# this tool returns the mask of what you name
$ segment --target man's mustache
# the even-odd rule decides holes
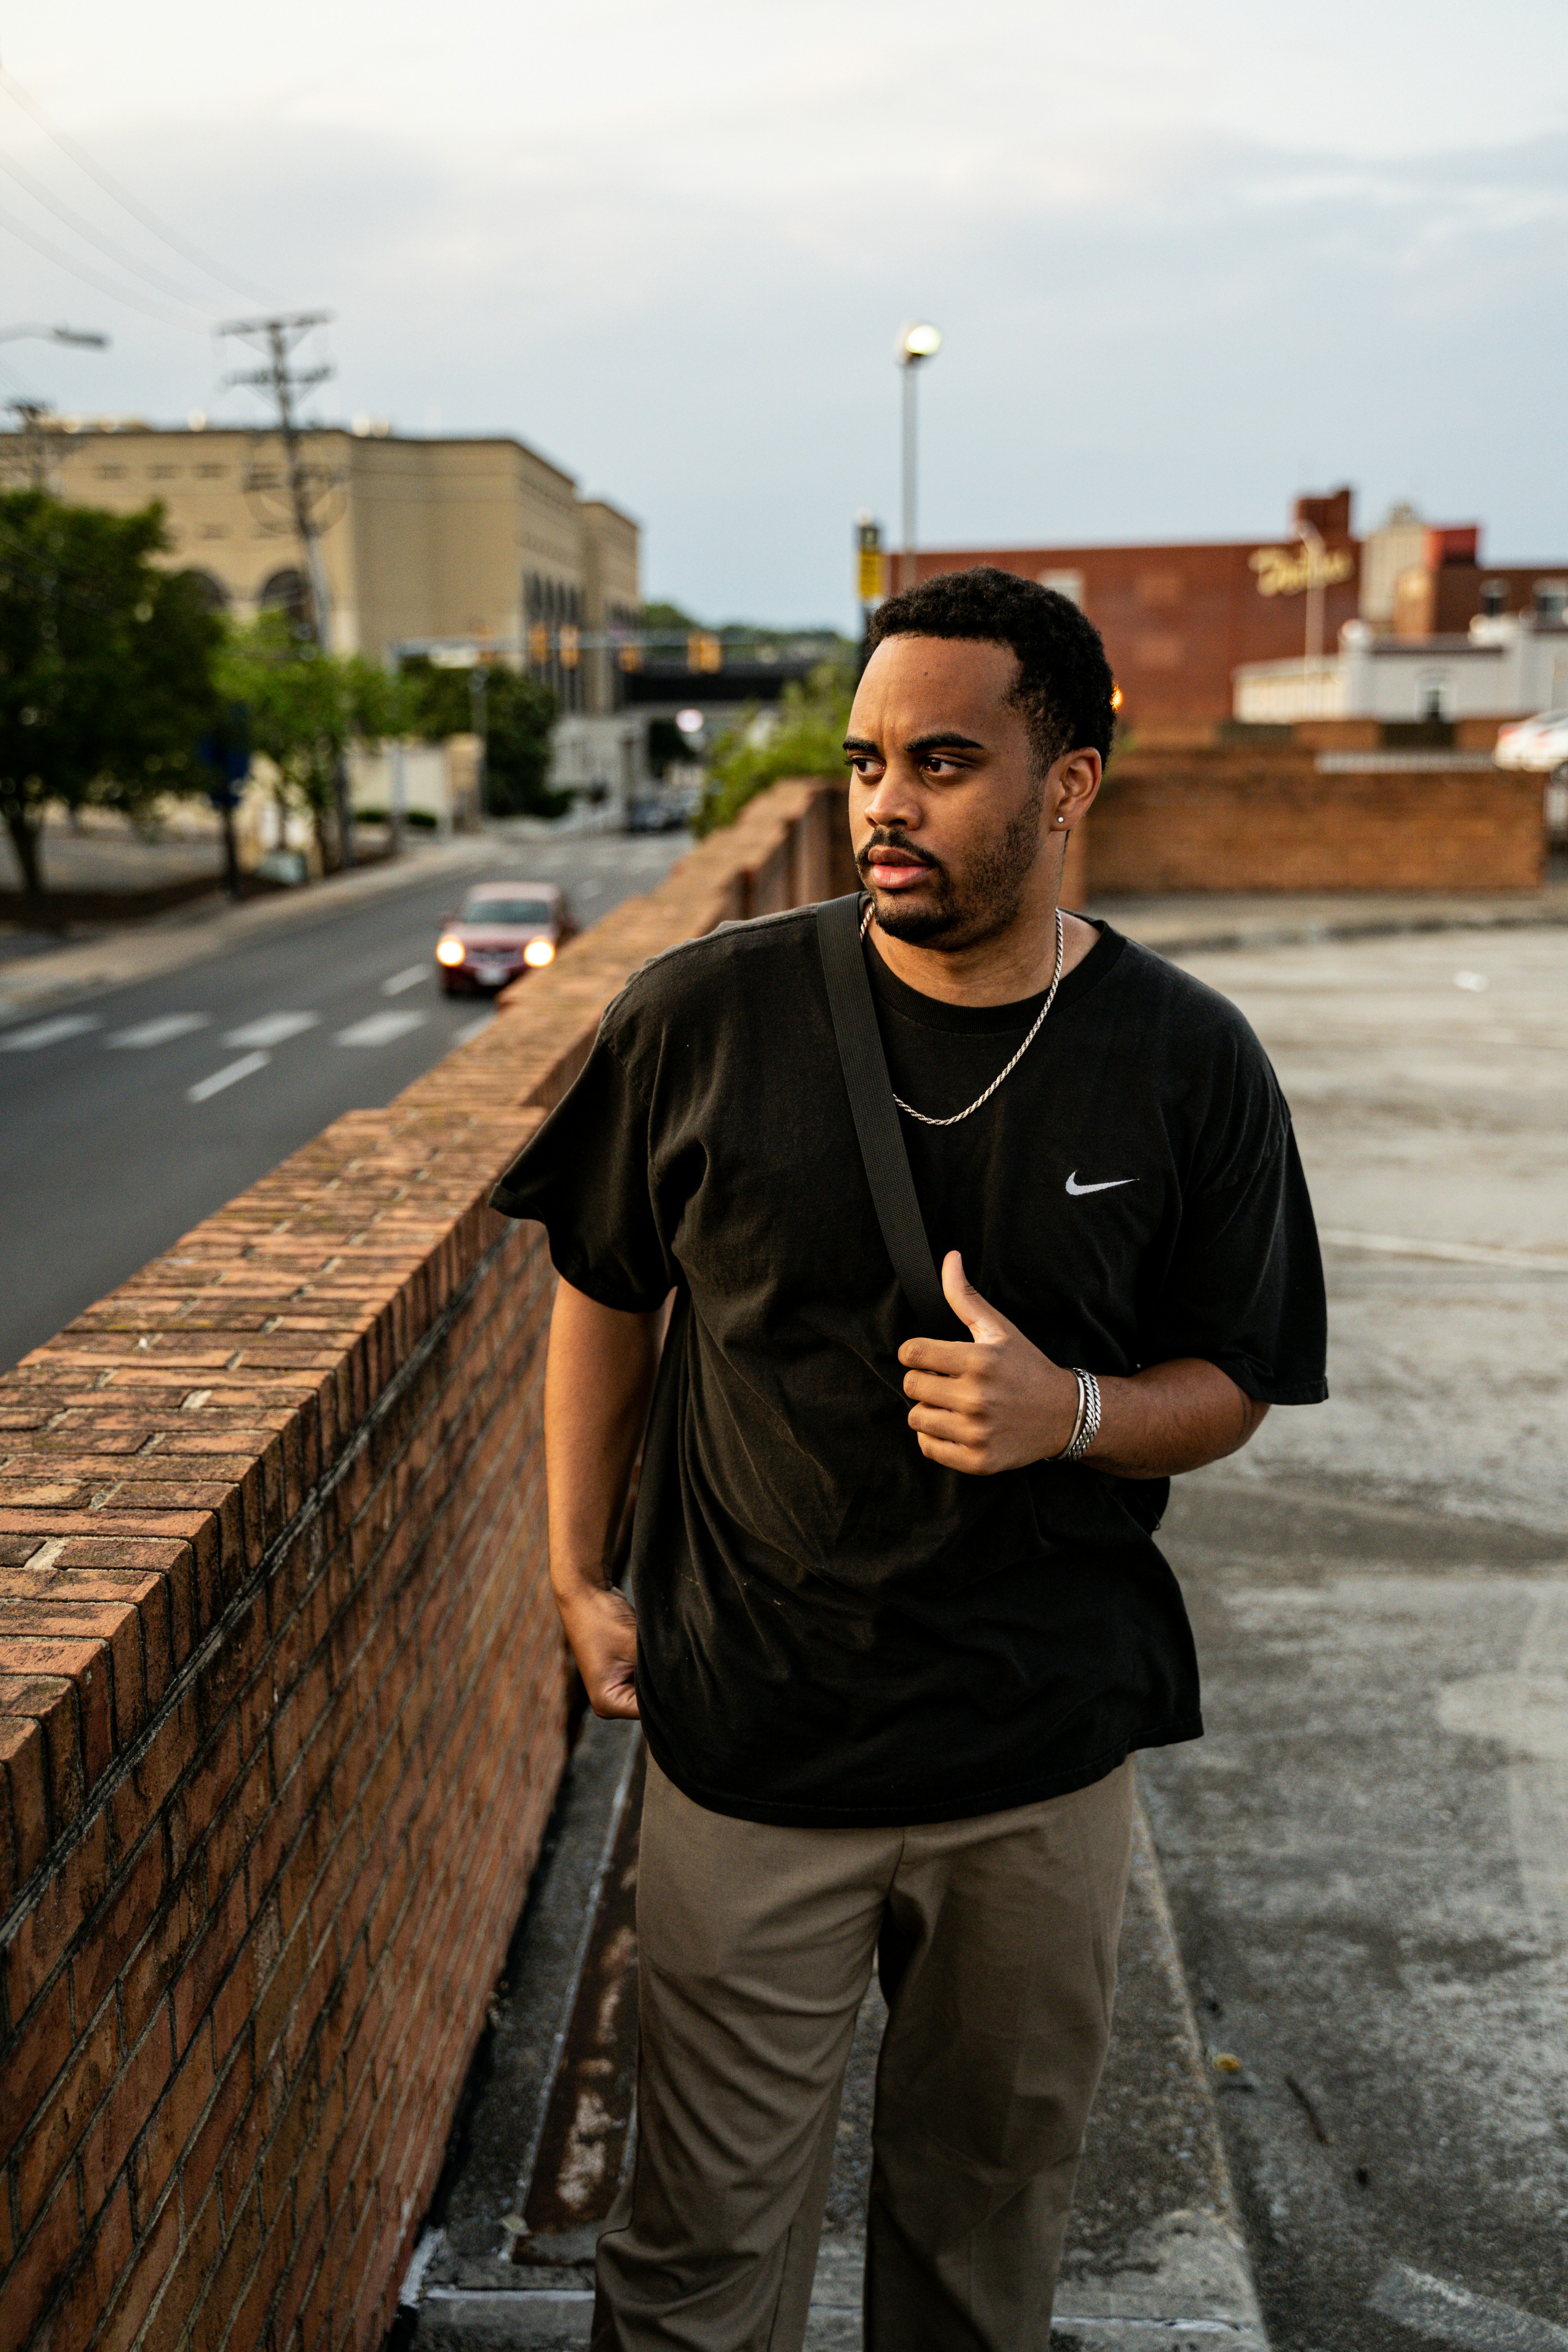
[[[880,848],[895,848],[913,862],[932,871],[943,871],[941,862],[917,847],[895,830],[877,829],[856,856],[858,868],[864,870],[873,852]]]

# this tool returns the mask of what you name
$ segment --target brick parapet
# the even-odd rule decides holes
[[[1074,849],[1068,899],[1208,892],[1405,891],[1417,893],[1533,891],[1544,884],[1548,851],[1542,777],[1501,771],[1377,767],[1321,772],[1311,749],[1272,744],[1267,747],[1131,749],[1116,756]]]
[[[350,1113],[0,1379],[0,2334],[12,2348],[375,2346],[381,2339],[564,1761],[565,1675],[545,1569],[539,1395],[552,1276],[538,1229],[510,1226],[486,1205],[494,1179],[580,1067],[605,1004],[647,956],[731,920],[850,886],[833,789],[814,781],[774,786],[644,898],[625,902],[503,1001],[501,1017],[383,1110]]]

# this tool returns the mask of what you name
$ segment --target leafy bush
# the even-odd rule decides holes
[[[541,681],[499,663],[485,668],[486,807],[489,814],[557,817],[570,806],[572,794],[548,787],[552,728],[559,711],[555,697]],[[437,667],[422,658],[406,663],[403,676],[413,700],[415,730],[431,741],[470,731],[474,719],[469,670]]]
[[[763,743],[748,740],[758,713],[752,710],[717,740],[709,762],[709,779],[692,826],[700,837],[731,821],[751,798],[775,781],[789,776],[843,774],[843,743],[856,682],[848,663],[830,662],[817,667],[804,684],[793,682],[784,688],[777,722]]]

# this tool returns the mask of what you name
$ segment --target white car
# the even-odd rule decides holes
[[[1500,767],[1549,773],[1568,763],[1568,709],[1558,709],[1505,726],[1500,730],[1493,753],[1494,762]]]

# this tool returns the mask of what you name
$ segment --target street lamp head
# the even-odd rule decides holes
[[[896,360],[900,366],[911,366],[934,356],[940,350],[943,341],[942,330],[928,322],[916,322],[906,326],[900,333],[896,348]]]
[[[107,334],[93,331],[82,331],[58,325],[50,331],[50,339],[59,343],[79,348],[108,349],[111,341]]]

